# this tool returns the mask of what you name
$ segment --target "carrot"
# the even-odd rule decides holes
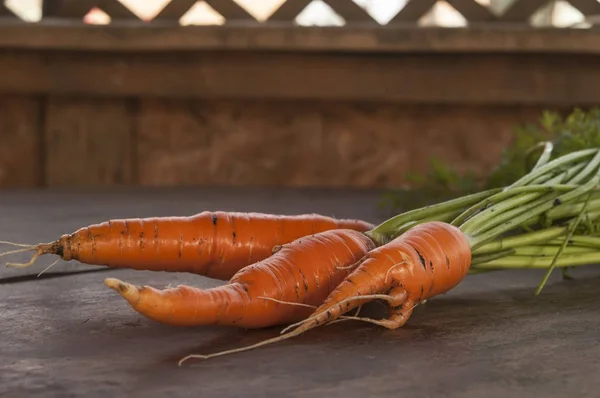
[[[469,271],[471,259],[471,250],[468,237],[457,228],[447,223],[434,221],[419,225],[386,244],[369,252],[358,267],[332,292],[326,300],[315,312],[296,332],[299,333],[339,318],[343,314],[365,303],[371,295],[380,295],[388,302],[390,318],[373,322],[390,329],[398,328],[407,321],[416,305],[428,299],[448,291],[460,283]]]
[[[499,194],[491,196],[461,214],[451,223],[440,221],[425,221],[403,232],[402,224],[390,219],[388,225],[398,224],[398,233],[395,238],[370,251],[309,317],[284,329],[281,336],[249,346],[208,355],[189,355],[180,362],[193,358],[208,358],[252,349],[299,335],[311,329],[342,318],[366,321],[391,329],[399,328],[407,322],[416,306],[431,298],[449,291],[459,284],[469,272],[474,252],[523,224],[557,206],[590,194],[600,182],[600,149],[558,159],[545,165],[539,164],[539,169],[535,170]],[[347,316],[343,314],[375,299],[388,301],[389,317],[380,320]],[[565,192],[557,192],[551,185],[545,190],[515,195],[529,181],[533,181],[553,171],[560,169],[558,175],[548,179],[550,183],[581,181],[586,180],[582,185],[570,185]],[[561,229],[561,234],[568,232],[565,242],[569,241],[570,235],[581,219],[582,212],[575,219],[571,219],[566,227]],[[562,170],[565,165],[591,156],[582,169],[579,164],[571,167],[571,172]],[[536,237],[545,236],[545,242],[553,241],[557,236],[555,228],[549,233],[543,234],[538,231]],[[528,245],[533,240],[527,235]]]
[[[295,322],[307,316],[351,271],[343,265],[355,263],[375,246],[372,240],[361,232],[345,229],[338,229],[323,232],[296,240],[284,246],[273,255],[259,262],[244,268],[234,275],[228,283],[211,289],[201,289],[183,285],[163,290],[159,290],[148,286],[136,286],[111,277],[104,282],[124,297],[136,311],[151,319],[165,324],[182,326],[219,325],[236,326],[246,328],[259,328]],[[299,304],[290,310],[289,306],[277,302],[291,302]]]
[[[271,256],[257,263],[244,267],[235,274],[227,284],[211,289],[204,290],[185,285],[161,290],[148,286],[136,286],[114,278],[105,279],[106,285],[121,294],[136,311],[151,319],[171,325],[192,326],[215,324],[248,328],[269,327],[302,319],[323,300],[358,263],[368,251],[376,247],[379,238],[387,236],[383,231],[375,228],[366,232],[344,229],[336,229],[301,238],[284,245]],[[402,214],[403,219],[447,214],[449,208],[459,212],[468,204],[490,195],[492,191],[442,203],[438,209],[432,206]],[[292,309],[288,304],[298,307]]]
[[[39,255],[54,254],[67,261],[74,260],[87,264],[139,270],[187,272],[227,281],[240,269],[270,256],[274,248],[291,242],[302,237],[333,229],[350,229],[360,231],[372,229],[373,225],[361,220],[337,219],[316,214],[309,214],[289,216],[257,213],[223,212],[210,212],[206,211],[190,217],[171,217],[111,220],[82,228],[51,243],[30,246],[36,253],[28,264],[8,264],[20,267],[30,266]]]
[[[458,211],[457,217],[465,211],[465,204],[483,200],[488,201],[493,197],[502,199],[494,206],[503,206],[507,200],[520,204],[518,193],[525,195],[554,195],[558,192],[578,190],[579,185],[566,185],[558,187],[537,186],[515,187],[511,194],[500,192],[471,196],[468,201],[464,198],[402,214],[365,233],[341,229],[322,233],[290,243],[274,255],[256,264],[244,268],[234,275],[228,284],[214,289],[200,290],[186,285],[160,291],[149,286],[139,287],[111,278],[106,281],[107,285],[120,293],[136,311],[154,320],[175,325],[203,325],[208,324],[235,325],[242,327],[266,327],[284,323],[307,313],[308,307],[291,309],[280,303],[310,306],[321,304],[321,299],[327,297],[343,278],[351,265],[358,264],[361,258],[368,260],[370,256],[359,256],[381,245],[383,250],[388,248],[385,240],[391,230],[403,230],[406,223],[415,223],[419,225],[428,225],[428,218],[437,217]],[[345,246],[346,257],[342,257],[324,237],[351,233],[355,240],[360,238],[364,245],[359,252],[351,251],[357,255],[349,256]],[[429,294],[439,294],[455,285],[437,283],[436,289],[428,289]],[[316,289],[314,293],[305,282],[313,278],[330,282],[325,288],[317,283],[311,288]],[[246,310],[258,295],[262,313]],[[303,286],[311,298],[307,299],[300,295]],[[253,286],[259,291],[245,292],[244,287]],[[381,277],[381,273],[371,273],[371,278]],[[361,264],[355,272],[361,272],[366,267]],[[369,286],[381,286],[371,279]],[[422,231],[414,226],[408,231]],[[469,267],[460,270],[465,275]],[[374,261],[366,261],[370,268]],[[470,226],[473,220],[469,220],[465,225]],[[339,242],[341,251],[345,243]],[[423,283],[419,279],[414,283]],[[427,256],[433,258],[434,254]]]

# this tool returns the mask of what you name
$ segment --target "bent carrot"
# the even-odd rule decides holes
[[[600,182],[600,149],[585,155],[596,155],[582,168],[578,166],[573,178],[587,181],[581,185],[574,185],[565,193],[549,192],[527,193],[521,196],[511,196],[506,194],[511,188],[495,196],[505,198],[493,204],[494,197],[486,199],[478,206],[471,208],[456,218],[458,226],[440,221],[430,221],[418,224],[399,234],[392,240],[370,251],[350,274],[309,317],[284,329],[281,336],[249,346],[208,355],[189,355],[179,362],[192,358],[208,358],[252,349],[299,335],[311,329],[339,319],[347,312],[372,300],[382,299],[388,302],[389,316],[381,320],[353,317],[343,317],[347,319],[358,319],[391,329],[399,328],[407,322],[416,306],[426,300],[449,291],[461,282],[470,270],[473,251],[558,205],[580,198],[586,194],[590,195]],[[523,179],[534,180],[555,167],[563,167],[566,159],[557,159],[550,167],[543,166]],[[579,214],[565,230],[574,230],[581,218]],[[558,173],[558,183],[570,174]],[[512,188],[518,189],[523,181],[517,181]],[[552,240],[556,238],[554,231],[547,239]],[[295,326],[293,331],[284,333]]]
[[[387,295],[390,318],[373,322],[390,329],[398,328],[408,320],[414,307],[425,300],[446,292],[458,285],[468,273],[471,262],[471,250],[468,238],[461,230],[449,224],[435,221],[419,225],[388,243],[371,251],[357,269],[338,286],[315,312],[308,322],[302,323],[299,333],[337,318],[344,313],[366,302],[355,298],[378,294]]]
[[[300,319],[309,313],[307,308],[315,308],[358,263],[367,252],[377,246],[378,239],[387,238],[385,231],[374,229],[366,232],[344,229],[332,230],[298,239],[284,246],[272,256],[238,271],[226,285],[206,290],[185,286],[161,290],[146,286],[135,286],[114,278],[108,278],[105,282],[107,286],[120,293],[136,311],[159,322],[184,326],[214,324],[244,327],[268,327]],[[419,219],[423,217],[447,214],[449,209],[460,212],[466,207],[497,191],[490,191],[442,203],[438,206],[433,206],[404,213],[401,217]],[[293,309],[287,304],[294,304],[297,308]]]
[[[388,301],[389,318],[381,320],[351,317],[344,318],[365,320],[390,329],[401,327],[407,321],[416,305],[432,297],[445,292],[457,285],[468,273],[471,259],[469,242],[466,236],[457,228],[447,223],[433,221],[418,225],[385,245],[376,248],[367,253],[360,263],[330,294],[324,302],[307,318],[286,328],[282,333],[291,327],[298,326],[295,330],[274,338],[246,347],[205,355],[192,354],[182,359],[180,364],[189,359],[196,358],[206,359],[256,348],[299,335],[311,329],[339,319],[345,313],[375,299],[382,299]]]
[[[234,275],[227,284],[209,289],[201,289],[183,285],[177,287],[160,290],[147,286],[135,286],[111,277],[105,280],[106,285],[118,292],[138,312],[149,318],[165,324],[182,326],[221,325],[255,328],[266,327],[294,322],[306,317],[350,272],[347,266],[360,260],[367,252],[375,247],[374,242],[361,232],[345,229],[327,231],[299,239],[285,246],[268,258],[244,268]],[[289,302],[300,304],[294,308],[276,301]]]
[[[28,264],[8,264],[22,267],[31,266],[39,255],[56,254],[66,261],[73,260],[92,265],[101,265],[116,268],[131,268],[137,270],[188,272],[226,281],[244,267],[269,257],[274,247],[287,244],[299,238],[334,229],[350,229],[364,232],[373,228],[372,224],[361,220],[337,219],[316,214],[292,215],[274,215],[261,213],[211,212],[206,211],[190,217],[170,217],[112,220],[84,227],[49,244],[42,244],[30,247],[37,252]]]

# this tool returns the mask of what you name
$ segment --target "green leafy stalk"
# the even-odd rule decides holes
[[[535,294],[540,292],[555,266],[565,269],[563,258],[572,259],[575,255],[587,260],[600,252],[600,237],[585,246],[573,243],[582,236],[577,231],[585,230],[584,237],[588,239],[590,231],[600,231],[595,221],[600,217],[600,148],[588,148],[575,151],[551,160],[553,143],[544,143],[540,157],[529,172],[512,183],[501,189],[489,190],[418,209],[390,218],[368,233],[380,245],[385,243],[421,223],[437,220],[452,223],[468,237],[472,255],[471,273],[508,268],[516,268],[519,263],[525,268],[538,267],[542,264],[548,264],[547,272]]]
[[[493,189],[446,201],[438,204],[427,206],[409,211],[395,216],[385,221],[366,233],[371,238],[378,244],[385,244],[395,236],[398,230],[404,230],[407,225],[411,225],[424,219],[435,219],[437,216],[446,214],[451,211],[464,211],[465,208],[502,190],[500,189]]]
[[[600,251],[597,250],[589,253],[578,253],[567,255],[563,255],[555,261],[550,256],[505,256],[501,258],[477,265],[477,269],[492,270],[515,269],[548,269],[553,263],[555,267],[570,267],[600,263]]]
[[[565,249],[570,239],[573,235],[578,225],[581,220],[587,205],[592,194],[590,194],[584,205],[582,210],[573,224],[569,229],[568,236],[565,238],[563,243],[553,259],[553,260],[536,291],[535,294],[538,295],[541,291],[547,282],[552,271],[553,271],[560,256]]]

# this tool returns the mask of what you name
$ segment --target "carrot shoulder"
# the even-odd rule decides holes
[[[44,254],[56,254],[66,261],[75,260],[87,264],[141,270],[183,272],[188,272],[228,281],[240,269],[270,256],[275,246],[284,245],[302,237],[338,228],[367,231],[374,226],[361,220],[337,219],[316,214],[292,215],[275,215],[259,213],[211,212],[206,211],[190,217],[170,217],[112,220],[84,227],[51,243],[35,246],[36,256]]]
[[[147,286],[135,286],[110,277],[105,283],[121,294],[135,310],[149,318],[165,324],[186,326],[209,325],[223,325],[247,328],[258,328],[286,324],[300,320],[309,315],[349,273],[348,266],[358,261],[369,251],[375,247],[373,241],[361,232],[345,229],[336,229],[301,238],[285,246],[268,258],[244,268],[233,276],[229,282],[216,288],[201,289],[183,285],[163,290]]]

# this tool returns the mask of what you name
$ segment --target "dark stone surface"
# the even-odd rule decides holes
[[[221,283],[193,275],[114,270],[27,281],[14,280],[15,275],[35,275],[50,259],[32,269],[4,271],[0,285],[0,397],[186,397],[213,396],[236,397],[380,397],[399,396],[422,397],[597,397],[599,388],[600,344],[599,268],[591,266],[574,271],[575,281],[562,281],[556,274],[539,298],[532,294],[543,273],[514,271],[470,276],[453,291],[418,307],[405,328],[391,331],[358,322],[343,322],[315,330],[297,338],[249,352],[177,366],[177,360],[190,353],[207,353],[251,343],[277,334],[279,329],[248,331],[217,327],[177,328],[160,325],[139,316],[118,295],[105,287],[102,280],[108,276],[159,287],[180,282],[207,288]],[[382,215],[374,208],[378,195],[371,193],[222,191],[159,193],[147,198],[142,193],[89,195],[3,193],[0,202],[0,221],[4,238],[23,241],[49,240],[56,234],[106,217],[159,214],[186,214],[209,207],[280,212],[316,211],[343,216],[359,216],[377,222]],[[57,270],[91,269],[87,265],[66,267],[59,262]],[[381,307],[374,303],[367,311],[378,312]]]

